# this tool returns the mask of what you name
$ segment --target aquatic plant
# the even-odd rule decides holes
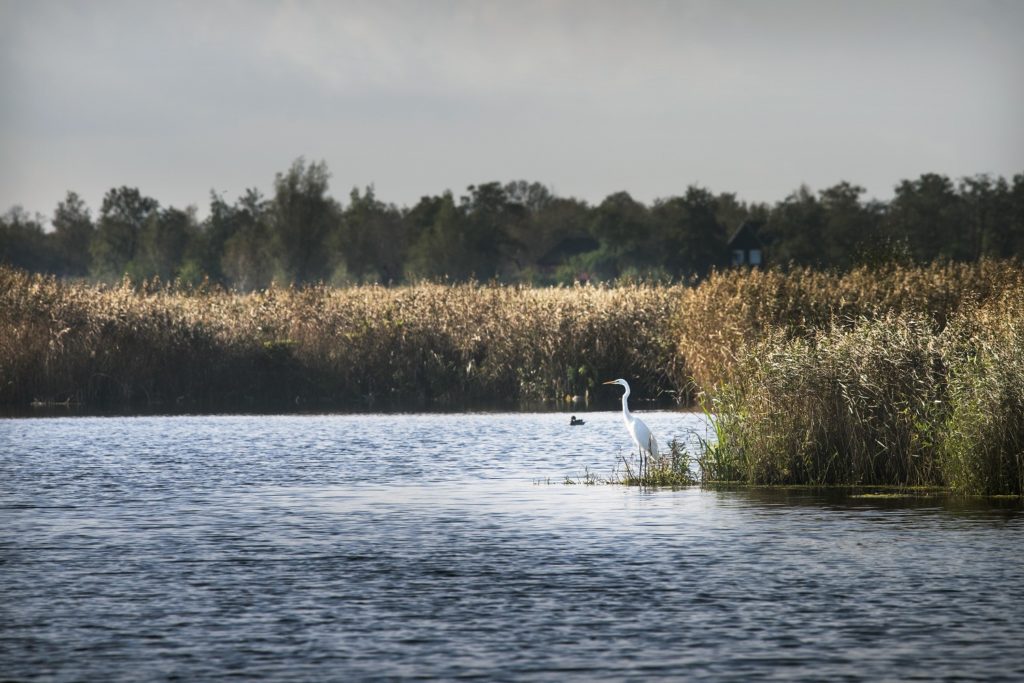
[[[943,428],[939,451],[944,479],[954,489],[973,494],[1021,494],[1024,490],[1024,297],[1008,294],[1000,299],[964,313],[952,322],[946,336],[947,342],[946,361],[949,367],[947,394],[949,413]]]
[[[738,351],[736,378],[719,386],[711,398],[710,411],[717,438],[703,449],[697,459],[703,481],[740,481],[748,484],[941,486],[966,494],[1020,494],[1024,480],[1024,296],[1009,291],[981,306],[966,305],[952,314],[944,326],[922,314],[891,314],[874,319],[834,320],[828,328],[797,338],[780,329]]]
[[[944,377],[941,354],[927,320],[909,314],[888,316],[877,320],[860,319],[851,328],[838,323],[809,337],[788,338],[784,332],[776,332],[740,354],[741,378],[720,391],[715,404],[716,445],[702,458],[702,469],[708,477],[769,484],[862,485],[889,483],[916,485],[931,483],[936,465],[934,433],[936,405],[941,403]]]
[[[668,445],[668,453],[663,452],[657,455],[646,455],[643,460],[643,468],[638,466],[639,460],[631,457],[621,456],[622,476],[612,481],[631,486],[658,487],[679,487],[695,485],[699,481],[693,469],[694,458],[685,446],[674,438]]]

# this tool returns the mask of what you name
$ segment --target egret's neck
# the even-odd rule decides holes
[[[632,418],[629,410],[627,401],[630,394],[629,388],[627,387],[622,397],[622,405],[623,417],[626,422],[630,422]]]

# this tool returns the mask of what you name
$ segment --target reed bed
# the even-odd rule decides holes
[[[1024,298],[1021,291],[1007,291],[981,305],[962,306],[940,327],[932,317],[917,313],[892,313],[874,319],[834,320],[827,328],[799,337],[778,329],[738,353],[736,380],[723,385],[708,400],[718,440],[698,457],[703,481],[738,481],[751,484],[941,487],[968,494],[1021,494],[1024,484]]]
[[[785,272],[777,270],[727,271],[716,273],[698,287],[685,291],[671,334],[677,341],[681,364],[697,387],[710,388],[722,381],[737,379],[737,371],[744,372],[737,360],[740,351],[769,336],[792,338],[809,336],[838,322],[880,318],[896,313],[915,313],[926,317],[940,330],[961,307],[1000,299],[1006,293],[1024,292],[1024,271],[1017,262],[986,260],[973,263],[951,263],[909,267],[893,265],[877,268],[862,267],[846,273],[827,272],[801,268]]]
[[[1019,495],[1024,487],[1024,269],[1015,262],[983,261],[978,263],[860,269],[842,275],[811,270],[718,272],[698,286],[634,284],[540,288],[486,284],[272,288],[250,294],[147,282],[110,286],[77,284],[0,267],[0,405],[69,401],[102,408],[170,404],[188,408],[375,407],[512,405],[586,395],[606,378],[628,377],[638,397],[670,396],[683,403],[700,390],[718,436],[695,457],[701,480],[767,484],[941,486],[967,493]],[[687,484],[689,456],[674,449],[641,475],[627,465],[623,482],[647,485]]]
[[[55,279],[0,268],[0,404],[68,401],[104,406],[174,403],[205,406],[307,404],[324,405],[505,404],[583,396],[599,381],[616,376],[635,377],[644,396],[676,391],[673,379],[681,376],[672,339],[664,335],[664,322],[673,318],[683,288],[639,284],[619,287],[584,286],[543,289],[477,284],[455,285],[423,284],[405,287],[275,287],[251,294],[126,281],[115,287],[66,283]]]
[[[1021,495],[1024,491],[1024,296],[1008,292],[1005,296],[973,310],[966,311],[953,322],[946,334],[947,344],[946,361],[949,367],[949,381],[947,387],[948,414],[938,440],[941,469],[945,483],[956,490],[972,494],[1008,494]]]

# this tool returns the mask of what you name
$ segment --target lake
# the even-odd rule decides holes
[[[1024,517],[1018,501],[961,501],[939,498],[871,498],[789,491],[642,490],[614,485],[566,484],[589,472],[607,478],[630,445],[618,412],[589,412],[584,427],[568,427],[569,413],[92,417],[0,419],[0,679],[69,681],[266,679],[279,681],[431,679],[540,680],[965,680],[1021,680],[1024,676]],[[642,413],[662,443],[706,434],[703,415],[665,411]]]

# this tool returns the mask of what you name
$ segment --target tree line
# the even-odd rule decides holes
[[[692,280],[729,264],[728,238],[744,221],[755,224],[769,263],[845,270],[865,263],[954,261],[1024,257],[1024,172],[1009,179],[982,175],[957,179],[931,173],[899,183],[890,202],[864,199],[865,189],[845,181],[816,193],[804,185],[775,204],[744,202],[733,193],[717,193],[691,184],[682,194],[645,204],[620,191],[595,204],[558,196],[541,183],[522,181],[473,185],[457,198],[451,191],[421,198],[413,207],[400,207],[377,198],[372,186],[351,191],[346,204],[330,196],[327,164],[298,159],[274,180],[272,197],[250,188],[232,203],[212,192],[207,216],[201,220],[195,207],[166,206],[128,185],[108,190],[95,219],[81,196],[70,190],[49,218],[14,207],[0,217],[0,262],[35,272],[100,281],[153,278],[198,283],[204,280],[247,291],[277,283],[400,283],[424,279],[460,281],[472,279],[543,284],[635,277]]]

